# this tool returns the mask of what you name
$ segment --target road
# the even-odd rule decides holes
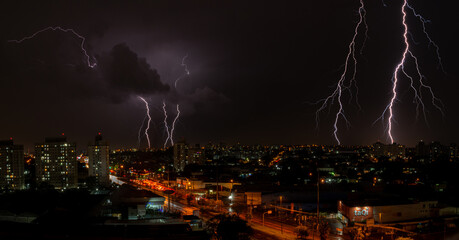
[[[268,218],[265,216],[264,222],[264,226],[268,228],[276,230],[283,234],[292,235],[290,234],[296,235],[295,230],[296,226],[289,225],[282,222],[278,221]],[[259,225],[263,226],[263,217],[260,215],[254,215],[251,221],[254,224],[259,224]]]
[[[262,215],[254,214],[253,218],[248,222],[254,230],[254,239],[273,240],[277,240],[281,239],[289,240],[298,239],[295,230],[296,226],[290,225],[274,219],[267,218],[265,214],[264,225]],[[186,200],[179,199],[175,199],[171,197],[171,208],[184,212],[185,214],[189,214],[191,209],[197,209],[193,206],[187,205]],[[165,206],[168,207],[169,196],[162,191],[157,190],[157,187],[153,188],[146,186],[133,183],[130,183],[145,190],[153,192],[166,198]],[[206,221],[218,214],[218,213],[205,212],[201,212],[199,217]],[[334,220],[330,220],[330,227],[334,228],[342,226],[339,222]],[[343,240],[342,236],[336,235],[330,235],[327,239],[339,240]],[[312,236],[311,234],[307,239],[321,240],[317,232]],[[225,208],[221,208],[221,213],[226,213],[229,211]],[[245,215],[240,215],[241,218],[247,220]]]

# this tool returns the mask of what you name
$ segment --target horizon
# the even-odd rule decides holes
[[[371,147],[375,144],[380,143],[387,146],[391,145],[395,145],[402,146],[406,148],[415,148],[419,143],[423,142],[427,145],[434,143],[439,143],[444,146],[453,146],[457,145],[457,142],[453,142],[447,143],[435,140],[429,141],[420,140],[412,145],[397,143],[385,143],[380,141],[376,141],[372,143],[364,144],[344,144],[340,145],[332,144],[305,143],[289,144],[282,143],[262,144],[259,143],[247,144],[240,142],[232,142],[234,143],[219,141],[209,141],[205,143],[199,143],[183,141],[177,141],[177,143],[184,143],[190,146],[196,145],[197,144],[201,147],[205,147],[210,144],[214,146],[222,145],[231,146],[242,146],[246,147],[261,146],[278,146],[309,147],[314,146],[331,147],[343,148],[364,147]],[[37,141],[32,144],[24,143],[17,141],[13,138],[5,139],[0,139],[0,142],[4,142],[13,141],[14,145],[20,145],[24,146],[24,151],[28,150],[34,152],[35,145],[39,145],[45,143],[45,139],[50,138],[61,138],[66,139],[66,142],[75,144],[77,151],[84,152],[87,147],[94,142],[94,138],[98,136],[102,136],[102,139],[107,142],[110,147],[111,151],[122,150],[130,151],[134,150],[141,151],[164,151],[170,148],[172,148],[175,146],[169,146],[165,148],[159,147],[153,147],[149,148],[147,147],[125,146],[114,146],[110,144],[110,140],[105,137],[104,135],[100,133],[96,134],[92,140],[88,140],[86,144],[79,143],[73,140],[66,135],[51,136],[43,137],[43,141]]]

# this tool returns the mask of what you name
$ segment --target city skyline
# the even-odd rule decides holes
[[[124,2],[120,7],[88,2],[77,4],[56,4],[47,2],[40,12],[34,12],[36,5],[12,3],[4,9],[1,16],[3,33],[0,63],[1,84],[0,88],[1,106],[6,113],[0,122],[4,127],[0,139],[12,138],[26,149],[46,137],[64,134],[81,146],[85,146],[96,132],[102,132],[112,147],[137,147],[139,127],[145,117],[145,105],[137,99],[144,96],[151,108],[152,122],[150,133],[153,148],[161,148],[167,136],[162,106],[165,98],[173,118],[176,104],[180,104],[181,116],[175,130],[175,142],[184,139],[192,143],[221,142],[251,144],[336,144],[333,135],[334,105],[329,115],[323,113],[318,130],[315,123],[316,102],[329,94],[341,73],[340,69],[358,17],[359,1],[272,3],[251,3],[233,2],[219,5],[163,2],[137,4]],[[395,142],[412,147],[419,141],[439,141],[444,144],[459,142],[459,106],[454,97],[459,85],[456,64],[458,20],[454,19],[453,8],[445,4],[424,1],[410,3],[430,22],[425,25],[440,48],[445,73],[438,69],[435,49],[421,36],[422,28],[415,18],[410,19],[413,47],[420,60],[426,79],[445,106],[444,118],[432,105],[426,106],[428,124],[421,118],[416,120],[415,105],[407,84],[401,85],[396,109]],[[357,54],[359,65],[356,77],[362,110],[346,101],[350,127],[339,125],[343,145],[367,145],[377,142],[390,143],[380,123],[373,125],[390,99],[392,73],[399,60],[403,44],[400,8],[403,0],[384,4],[378,1],[366,3],[368,34],[364,52]],[[88,59],[81,53],[80,42],[68,33],[56,31],[43,32],[34,39],[18,44],[7,42],[12,39],[21,39],[49,26],[62,26],[84,36]],[[192,74],[181,79],[176,89],[173,82],[183,75],[183,56]],[[18,21],[7,21],[20,12],[26,16]],[[146,147],[146,139],[142,138],[142,147]]]
[[[404,149],[414,149],[422,145],[439,145],[447,147],[457,148],[458,144],[457,142],[453,142],[427,141],[421,140],[411,145],[396,142],[392,143],[385,143],[378,140],[374,142],[366,144],[348,144],[350,145],[343,144],[339,145],[335,144],[321,144],[311,143],[287,144],[283,143],[273,144],[260,144],[262,143],[249,144],[242,142],[237,142],[233,143],[220,141],[221,142],[214,142],[210,141],[203,143],[190,142],[184,139],[178,141],[171,146],[165,148],[162,146],[148,148],[148,146],[143,147],[129,146],[112,146],[109,139],[104,136],[103,144],[111,145],[106,150],[112,153],[121,151],[132,152],[142,151],[149,152],[163,152],[169,149],[173,151],[180,149],[184,146],[188,146],[196,150],[200,149],[215,148],[221,148],[225,149],[236,148],[243,148],[274,147],[292,147],[296,148],[309,147],[322,147],[334,149],[340,149],[344,150],[348,149],[371,148],[379,148],[382,146],[388,147],[388,149],[401,147]],[[17,141],[12,138],[0,140],[1,141],[7,143],[14,143],[21,146],[26,157],[27,156],[34,156],[34,148],[42,144],[43,139],[66,139],[74,145],[75,149],[78,154],[86,155],[93,150],[89,148],[94,146],[90,136],[84,145],[84,143],[79,144],[72,140],[72,138],[63,134],[59,135],[42,137],[42,141],[39,141],[30,146],[26,144]],[[103,136],[101,132],[95,134],[96,138],[102,138]]]

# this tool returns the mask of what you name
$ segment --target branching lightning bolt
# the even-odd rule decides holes
[[[392,126],[394,119],[393,107],[397,98],[397,88],[399,81],[399,73],[410,80],[410,87],[414,93],[414,99],[413,101],[416,105],[416,118],[419,114],[420,110],[423,114],[424,118],[427,124],[427,120],[424,102],[422,100],[422,89],[427,90],[431,96],[432,99],[431,104],[443,114],[441,101],[435,96],[431,87],[423,82],[424,77],[420,70],[417,57],[411,52],[408,37],[410,34],[408,29],[408,25],[406,21],[407,15],[406,8],[411,9],[415,17],[417,17],[421,21],[424,32],[429,41],[429,45],[435,46],[439,64],[443,71],[438,45],[433,42],[426,30],[425,25],[428,21],[424,19],[421,15],[417,14],[413,7],[408,4],[408,0],[404,0],[401,10],[402,14],[402,24],[404,28],[403,36],[405,47],[400,61],[395,68],[392,79],[393,84],[392,87],[392,96],[388,104],[379,119],[384,122],[386,114],[388,115],[386,128],[388,137],[390,138],[391,143],[394,143],[394,138],[392,132],[393,128]],[[404,65],[408,58],[413,59],[419,85],[417,89],[415,86],[415,78],[407,73]]]
[[[167,135],[167,139],[165,141],[164,145],[164,149],[165,149],[167,144],[170,139],[173,146],[173,141],[171,137],[171,132],[169,131],[169,127],[167,121],[167,117],[168,117],[167,115],[166,104],[164,100],[163,101],[163,107],[164,117],[165,115],[164,120],[164,124],[166,129]]]
[[[97,65],[97,64],[94,58],[93,59],[93,63],[91,63],[91,58],[88,54],[87,51],[84,46],[86,38],[79,34],[74,30],[70,28],[66,29],[59,26],[55,27],[50,26],[41,30],[40,30],[29,36],[27,36],[19,40],[8,40],[8,42],[15,43],[21,43],[26,40],[29,40],[33,38],[39,34],[50,30],[54,31],[58,30],[66,33],[70,32],[81,40],[81,42],[80,46],[83,53],[85,55],[88,67],[93,68]]]
[[[425,18],[416,12],[414,8],[407,3],[406,2],[406,7],[408,7],[413,13],[413,15],[419,19],[422,25],[423,32],[428,40],[429,42],[429,46],[434,46],[436,53],[436,54],[438,61],[438,65],[440,69],[444,72],[445,72],[444,69],[442,62],[442,60],[440,54],[440,49],[438,45],[434,42],[428,33],[426,29],[426,23],[430,23],[430,20],[425,19]]]
[[[164,120],[164,124],[166,129],[167,137],[167,138],[164,143],[164,148],[166,148],[168,142],[170,141],[170,142],[173,147],[174,143],[173,136],[175,128],[176,122],[178,121],[180,114],[180,105],[178,104],[176,105],[176,109],[177,113],[176,116],[173,121],[170,128],[169,127],[167,123],[167,117],[168,117],[166,109],[166,104],[164,100],[163,99],[163,104]],[[185,73],[179,77],[175,80],[175,88],[177,88],[177,84],[179,80],[185,76],[190,75],[190,70],[189,72],[188,67],[185,62],[185,61],[188,56],[189,55],[185,55],[182,59],[181,66],[185,68],[184,69]]]
[[[173,136],[175,128],[176,123],[179,118],[180,114],[180,105],[178,104],[176,105],[176,109],[177,113],[171,125],[170,131],[167,123],[167,119],[168,115],[167,116],[166,104],[164,100],[163,102],[163,110],[165,118],[164,119],[164,123],[166,130],[167,136],[168,136],[164,143],[164,148],[166,148],[168,142],[170,141],[170,142],[173,147],[174,143]]]
[[[317,127],[319,124],[319,116],[320,112],[334,104],[337,100],[339,107],[336,113],[334,123],[334,129],[333,134],[339,146],[341,143],[338,136],[338,123],[341,117],[345,121],[348,126],[350,124],[344,112],[343,104],[342,102],[343,92],[347,90],[350,95],[350,102],[353,97],[352,89],[355,89],[355,97],[357,105],[360,107],[358,103],[358,88],[355,81],[357,70],[357,61],[355,53],[356,45],[356,41],[360,27],[364,25],[366,30],[365,33],[365,39],[362,46],[362,50],[365,43],[367,37],[368,27],[366,20],[366,12],[363,0],[360,0],[360,6],[358,10],[359,18],[354,30],[354,34],[350,43],[348,47],[348,52],[345,59],[344,68],[343,72],[337,84],[335,89],[332,94],[325,98],[317,102],[317,104],[321,103],[320,108],[316,112],[316,121]],[[346,77],[348,73],[351,57],[353,62],[352,76],[348,79]]]
[[[173,136],[173,134],[175,129],[175,125],[180,115],[180,111],[179,104],[177,104],[177,109],[176,107],[177,113],[177,114],[172,124],[171,133],[171,144],[174,145]]]
[[[145,104],[146,110],[148,112],[146,112],[148,119],[147,126],[145,130],[145,135],[147,139],[148,144],[148,148],[151,148],[151,145],[149,136],[148,131],[150,127],[151,119],[150,111],[148,103],[145,99],[139,96],[137,97],[142,100]]]

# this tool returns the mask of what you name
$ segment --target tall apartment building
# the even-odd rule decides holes
[[[95,138],[95,143],[88,146],[89,170],[89,176],[94,176],[96,179],[98,184],[102,186],[106,186],[110,185],[109,174],[109,144],[105,141],[102,140],[102,137],[99,133]]]
[[[66,137],[60,137],[58,138],[45,138],[45,143],[39,143],[35,145],[36,167],[36,175],[37,185],[43,182],[47,182],[52,185],[57,189],[77,188],[77,177],[76,144],[67,142]]]
[[[19,190],[25,188],[24,167],[24,150],[23,145],[14,145],[13,140],[8,140],[4,141],[0,141],[0,189],[14,189]]]
[[[188,145],[184,142],[179,142],[174,144],[174,167],[177,172],[179,172],[183,171],[186,165],[191,164],[202,164],[204,160],[204,155],[203,151],[204,151],[198,144],[193,147]]]
[[[187,157],[188,147],[186,143],[184,142],[178,142],[173,145],[174,156],[174,167],[176,172],[180,172],[184,170],[184,169],[187,164]]]
[[[373,146],[371,153],[376,157],[392,157],[390,158],[399,157],[404,157],[405,155],[405,146],[394,143],[395,144],[384,144],[380,142],[376,142]]]
[[[430,152],[429,146],[422,141],[420,141],[416,146],[415,148],[416,156],[421,157],[425,157],[429,156]]]
[[[199,144],[196,144],[194,147],[190,146],[188,146],[188,152],[187,156],[188,158],[188,164],[203,164],[205,159],[204,148],[201,148]]]

